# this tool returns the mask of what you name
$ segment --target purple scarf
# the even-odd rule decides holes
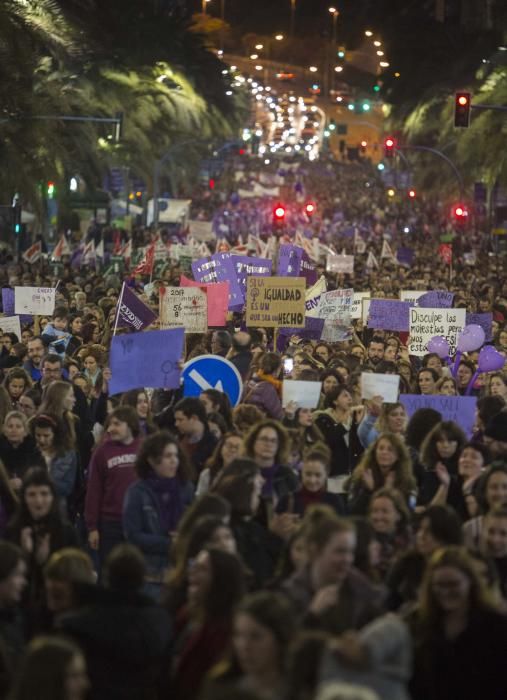
[[[261,494],[263,498],[268,499],[272,499],[274,495],[274,481],[279,465],[275,465],[265,468],[261,468],[260,473],[264,480]]]
[[[164,532],[168,533],[176,530],[178,524],[184,510],[184,505],[182,501],[180,482],[179,477],[167,478],[163,478],[155,476],[150,476],[147,480],[149,488],[155,496],[159,507],[161,526]]]

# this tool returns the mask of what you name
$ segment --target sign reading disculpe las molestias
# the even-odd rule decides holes
[[[456,351],[457,338],[466,325],[466,309],[458,308],[427,308],[411,307],[409,312],[410,316],[410,331],[409,354],[417,356],[423,356],[428,353],[427,344],[434,336],[443,336],[449,343],[451,356]]]
[[[249,276],[247,280],[246,325],[250,327],[281,327],[304,328],[305,324],[305,294],[306,282],[305,278],[293,277],[257,277]]]

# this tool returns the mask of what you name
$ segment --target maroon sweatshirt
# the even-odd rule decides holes
[[[87,491],[85,505],[85,521],[89,530],[96,530],[101,520],[121,522],[124,496],[128,488],[137,478],[134,469],[136,458],[142,440],[138,437],[128,445],[107,439],[94,451],[89,467]]]

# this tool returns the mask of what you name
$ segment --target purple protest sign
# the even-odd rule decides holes
[[[454,297],[454,293],[443,290],[432,290],[420,296],[417,301],[417,306],[424,308],[448,308],[452,307]]]
[[[157,317],[157,316],[128,286],[124,284],[118,303],[117,310],[117,318],[116,325],[123,327],[129,327],[139,331],[150,325]]]
[[[490,312],[486,313],[466,313],[466,325],[474,324],[478,325],[482,327],[485,333],[485,341],[491,341],[493,337],[492,328],[493,314]]]
[[[306,251],[303,251],[300,267],[300,276],[304,276],[309,286],[314,285],[318,278],[318,275],[315,263],[311,260]]]
[[[419,408],[431,408],[439,412],[442,416],[442,420],[455,422],[460,426],[469,438],[472,436],[473,428],[475,421],[475,416],[477,397],[471,397],[438,395],[424,395],[400,394],[399,401],[405,406],[409,419]]]
[[[7,288],[2,288],[2,306],[4,315],[9,316],[15,316],[15,294],[14,289],[6,287]],[[28,324],[33,322],[33,316],[25,314],[23,315],[19,315],[20,323],[24,324]]]
[[[279,253],[277,274],[279,276],[292,277],[296,277],[300,275],[300,270],[303,253],[303,249],[297,246],[289,244],[280,245]]]
[[[369,307],[367,328],[381,329],[401,332],[409,330],[409,325],[410,321],[409,316],[410,303],[396,300],[372,299]]]
[[[246,295],[247,276],[271,276],[272,272],[272,261],[264,258],[238,255],[231,255],[231,258],[235,266],[238,283],[242,291],[244,298]]]
[[[414,250],[410,248],[404,247],[400,247],[397,251],[397,259],[399,264],[407,267],[411,267],[413,263],[414,257]]]
[[[217,253],[212,256],[203,258],[193,262],[191,266],[195,281],[207,284],[219,282],[229,282],[229,302],[228,306],[229,310],[242,310],[244,303],[244,296],[238,281],[236,270],[232,257],[229,253]]]
[[[320,340],[325,321],[324,319],[305,317],[305,328],[279,328],[277,347],[278,351],[282,352],[284,349],[290,336],[295,335],[302,338],[316,340]]]

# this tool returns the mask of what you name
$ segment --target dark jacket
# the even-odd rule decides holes
[[[141,480],[132,484],[127,491],[124,502],[123,511],[123,528],[126,540],[137,546],[143,552],[147,566],[149,575],[157,575],[164,571],[169,565],[169,549],[171,539],[169,533],[164,531],[161,522],[160,506],[155,494],[147,480]],[[192,483],[181,483],[180,495],[183,507],[187,507],[192,502],[194,490]]]
[[[280,397],[274,385],[266,380],[261,380],[254,376],[250,382],[246,385],[243,396],[242,403],[251,404],[255,406],[265,413],[267,417],[277,420],[282,420],[284,413]]]
[[[171,635],[171,621],[165,610],[143,596],[116,591],[104,591],[96,603],[78,611],[69,613],[59,618],[58,625],[63,632],[77,641],[85,653],[92,689],[89,700],[151,700],[157,697],[156,690],[164,670],[168,667]]]
[[[4,465],[10,478],[22,478],[28,469],[35,466],[42,467],[46,467],[44,459],[37,448],[34,440],[31,435],[27,435],[23,441],[19,446],[15,447],[10,443],[4,435],[0,435],[0,458]]]
[[[337,423],[327,411],[323,411],[317,415],[315,422],[317,426],[321,431],[327,444],[331,451],[330,477],[350,474],[356,465],[363,451],[357,432],[358,425],[354,418],[348,433],[348,446],[345,437],[347,433],[346,428],[341,423]]]
[[[253,356],[252,351],[246,350],[238,353],[232,357],[228,358],[230,362],[234,365],[240,374],[243,380],[245,380],[249,374],[250,368],[252,362]]]
[[[192,445],[187,445],[184,439],[180,441],[180,446],[187,456],[194,469],[195,475],[198,476],[204,468],[206,462],[212,454],[217,444],[217,440],[213,434],[207,430],[199,442]]]
[[[317,615],[308,611],[313,598],[316,592],[312,585],[310,565],[301,571],[295,573],[282,584],[282,589],[289,597],[294,605],[296,613],[307,627],[318,628],[335,635],[341,634],[348,630],[359,629],[381,614],[384,610],[385,592],[383,588],[374,586],[362,573],[355,569],[351,569],[341,586],[336,604]]]
[[[256,520],[237,517],[233,516],[231,520],[231,528],[237,545],[238,553],[252,575],[252,588],[257,589],[264,587],[268,581],[273,578],[275,569],[283,547],[283,541]]]
[[[337,494],[325,491],[320,493],[318,499],[312,499],[311,503],[306,503],[301,490],[281,498],[276,507],[276,513],[282,513],[289,512],[299,515],[303,517],[306,509],[309,505],[318,504],[326,505],[332,508],[337,514],[342,516],[346,515],[346,505],[341,494]]]

